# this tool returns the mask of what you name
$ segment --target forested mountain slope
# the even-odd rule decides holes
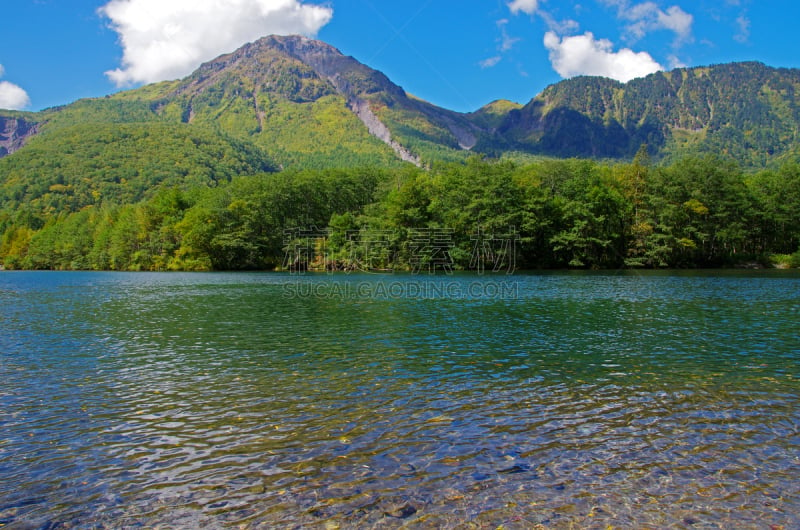
[[[755,62],[680,69],[656,73],[624,84],[605,78],[579,77],[550,86],[521,109],[510,111],[497,129],[501,146],[558,157],[631,158],[642,144],[647,144],[653,156],[670,159],[687,154],[709,153],[725,155],[748,167],[763,167],[780,159],[797,155],[800,125],[800,70],[771,68]]]
[[[207,63],[185,79],[159,83],[36,113],[3,113],[0,117],[0,157],[14,155],[32,136],[41,137],[39,145],[64,142],[57,137],[73,126],[92,124],[150,123],[185,124],[217,133],[265,153],[279,167],[300,169],[366,166],[398,167],[405,162],[426,166],[445,161],[463,161],[472,151],[499,157],[511,151],[561,158],[631,159],[644,143],[655,160],[673,160],[686,154],[716,154],[729,157],[751,170],[775,165],[798,156],[800,70],[771,68],[759,63],[737,63],[660,72],[624,84],[599,77],[577,77],[552,85],[523,106],[507,101],[496,101],[468,115],[444,109],[413,97],[382,74],[324,43],[302,37],[269,36]]]

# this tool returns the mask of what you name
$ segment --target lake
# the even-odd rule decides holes
[[[500,276],[327,275],[3,272],[0,277],[0,524],[9,528],[499,528],[799,528],[800,517],[800,273],[796,271],[710,272],[541,273]]]

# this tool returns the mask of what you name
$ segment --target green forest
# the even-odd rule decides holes
[[[473,270],[479,241],[502,244],[488,255],[490,263],[513,262],[517,268],[632,268],[762,266],[800,266],[800,165],[789,162],[776,169],[746,172],[734,162],[712,156],[682,158],[668,165],[653,165],[643,148],[631,163],[607,163],[583,159],[542,159],[527,163],[488,160],[475,156],[464,162],[441,163],[427,170],[414,167],[275,171],[258,152],[233,159],[224,141],[215,148],[228,173],[209,173],[179,184],[173,174],[161,175],[152,188],[145,169],[132,171],[129,181],[94,185],[103,181],[71,174],[69,166],[41,183],[48,188],[31,201],[8,178],[0,218],[0,264],[7,269],[99,270],[276,270],[300,267],[352,270],[365,268],[415,270],[445,256],[455,270]],[[208,139],[173,134],[180,149]],[[440,256],[418,251],[432,242]],[[134,127],[118,134],[140,135],[144,132]],[[254,171],[250,176],[237,176],[243,168]],[[169,170],[179,176],[181,168],[172,163]],[[135,169],[136,160],[125,162]]]

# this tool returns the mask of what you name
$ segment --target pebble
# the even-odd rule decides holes
[[[405,504],[395,507],[385,513],[386,515],[394,518],[403,519],[407,518],[417,513],[417,509],[409,503],[405,503]]]

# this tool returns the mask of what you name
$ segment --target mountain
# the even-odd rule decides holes
[[[474,141],[464,130],[474,127],[464,117],[413,98],[383,75],[344,55],[327,44],[299,37],[267,37],[205,64],[186,79],[154,84],[102,98],[88,99],[36,113],[7,112],[0,115],[0,209],[13,210],[24,203],[38,212],[75,211],[92,204],[135,202],[149,197],[165,186],[213,186],[238,174],[252,174],[284,168],[325,168],[366,166],[399,167],[407,161],[419,165],[437,160],[458,160],[465,157],[458,141]]]
[[[244,46],[236,51],[205,64],[185,80],[157,85],[115,96],[130,101],[150,101],[157,115],[176,121],[194,124],[218,126],[230,134],[247,139],[266,150],[282,165],[298,164],[308,167],[328,167],[338,165],[390,164],[397,159],[419,165],[442,159],[463,159],[462,149],[474,146],[480,129],[461,114],[443,109],[412,97],[382,74],[343,54],[328,44],[298,36],[282,37],[270,36]]]
[[[186,79],[159,83],[101,98],[85,100],[36,113],[6,113],[0,116],[0,157],[14,153],[31,137],[41,132],[41,141],[55,138],[63,128],[86,123],[180,123],[218,130],[233,138],[250,143],[266,152],[278,165],[312,168],[376,165],[393,166],[405,161],[420,165],[443,160],[464,160],[467,149],[475,145],[481,130],[462,114],[443,109],[409,95],[380,72],[370,68],[324,43],[297,36],[284,37],[270,36],[246,45],[236,51],[204,64]]]
[[[660,72],[623,84],[609,79],[590,77],[578,77],[550,86],[521,109],[511,109],[497,129],[505,147],[535,153],[560,157],[631,158],[642,144],[648,144],[651,154],[661,158],[671,158],[691,153],[725,154],[747,167],[763,167],[778,158],[797,154],[800,124],[800,70],[771,68],[755,61]]]
[[[81,163],[108,183],[124,178],[130,189],[121,195],[134,200],[162,181],[180,182],[178,173],[153,176],[151,168],[175,159],[176,142],[169,138],[182,138],[198,147],[214,139],[216,152],[243,152],[200,164],[200,171],[184,170],[187,182],[199,182],[209,170],[226,176],[237,170],[262,171],[284,168],[399,167],[408,162],[424,167],[444,161],[463,161],[474,152],[498,157],[514,152],[554,157],[587,157],[605,159],[631,159],[644,143],[655,160],[672,160],[684,154],[723,153],[748,168],[761,168],[798,156],[800,70],[771,68],[759,63],[739,63],[661,72],[625,83],[597,77],[577,77],[550,86],[525,105],[500,100],[471,113],[454,112],[413,97],[381,73],[325,43],[298,36],[268,36],[204,64],[187,78],[154,84],[102,98],[84,100],[36,113],[0,112],[0,200],[33,200],[43,193],[42,178],[52,185],[76,186]],[[138,128],[151,127],[146,149],[129,165],[131,143],[120,139],[140,135]],[[97,149],[75,156],[80,145],[103,146]],[[73,168],[72,173],[47,170],[47,178],[40,176],[46,168]],[[43,167],[33,153],[47,153],[48,161]],[[118,126],[129,132],[112,132]],[[127,169],[123,178],[117,168]]]

